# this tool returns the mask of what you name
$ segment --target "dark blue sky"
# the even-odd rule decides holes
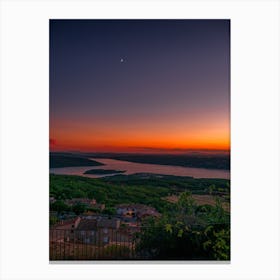
[[[175,127],[183,127],[172,132],[178,134],[177,146],[174,139],[165,147],[181,147],[184,138],[187,146],[192,126],[200,127],[200,135],[204,129],[206,134],[212,131],[207,131],[207,120],[214,133],[226,133],[225,138],[229,138],[230,34],[230,20],[50,20],[50,135],[61,147],[87,149],[101,147],[102,139],[93,135],[104,135],[104,142],[108,147],[108,138],[111,130],[113,138],[119,127],[119,133],[131,137],[131,142],[138,145],[133,138],[137,133],[130,135],[129,130],[137,130],[147,134],[146,141],[143,145],[148,145],[157,135],[150,136],[154,128],[158,129],[159,136],[170,131],[173,122]],[[166,146],[158,141],[152,141],[151,146]],[[76,134],[81,134],[80,145]],[[120,136],[119,143],[125,143]],[[103,130],[110,125],[107,132]],[[167,128],[162,124],[167,122]]]

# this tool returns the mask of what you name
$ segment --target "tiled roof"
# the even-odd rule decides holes
[[[99,227],[114,228],[118,228],[119,226],[119,222],[120,224],[119,220],[114,218],[110,219],[108,218],[104,218],[106,219],[102,219],[98,220],[97,225]]]
[[[59,229],[59,228],[64,229],[72,229],[74,224],[74,227],[79,223],[80,219],[80,217],[76,217],[71,219],[66,220],[62,220],[57,223],[54,227],[54,228]]]
[[[120,222],[120,220],[115,218],[108,218],[97,216],[97,217],[89,219],[89,218],[82,218],[77,228],[77,230],[95,230],[98,228],[115,228],[115,229],[119,228]]]
[[[96,230],[97,226],[97,220],[95,219],[81,219],[81,220],[77,228],[77,230]]]

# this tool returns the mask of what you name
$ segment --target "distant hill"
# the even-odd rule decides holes
[[[199,154],[195,155],[170,155],[172,154],[167,155],[161,154],[163,155],[147,154],[99,154],[95,154],[87,154],[88,157],[99,158],[107,158],[126,161],[140,163],[144,163],[164,165],[181,166],[185,167],[200,168],[213,169],[230,170],[230,154],[220,155],[203,155]]]
[[[101,163],[96,161],[90,160],[84,157],[79,157],[70,155],[65,155],[53,153],[50,153],[50,168],[56,168],[69,167],[88,166],[100,166],[105,165]]]

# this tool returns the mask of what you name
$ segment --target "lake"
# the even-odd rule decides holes
[[[196,178],[215,178],[228,179],[230,178],[230,174],[229,170],[210,169],[200,168],[183,167],[179,166],[163,165],[154,164],[138,163],[131,162],[112,159],[102,158],[90,158],[104,164],[103,166],[97,166],[75,167],[53,168],[50,169],[50,173],[56,174],[69,175],[77,175],[91,178],[95,178],[107,176],[113,176],[111,175],[104,175],[82,174],[86,171],[92,169],[107,169],[122,170],[126,170],[126,172],[121,174],[127,175],[137,173],[151,173],[167,175],[184,176],[190,176]]]

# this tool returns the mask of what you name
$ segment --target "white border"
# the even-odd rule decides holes
[[[279,180],[279,43],[279,1],[260,1],[123,1],[11,1],[1,1],[1,164],[1,219],[0,270],[1,279],[189,279],[279,279]],[[48,18],[222,18],[231,19],[232,62],[231,67],[231,85],[232,185],[232,254],[231,264],[175,264],[162,265],[158,264],[128,265],[101,264],[89,265],[61,265],[49,264],[48,257],[48,85]]]

